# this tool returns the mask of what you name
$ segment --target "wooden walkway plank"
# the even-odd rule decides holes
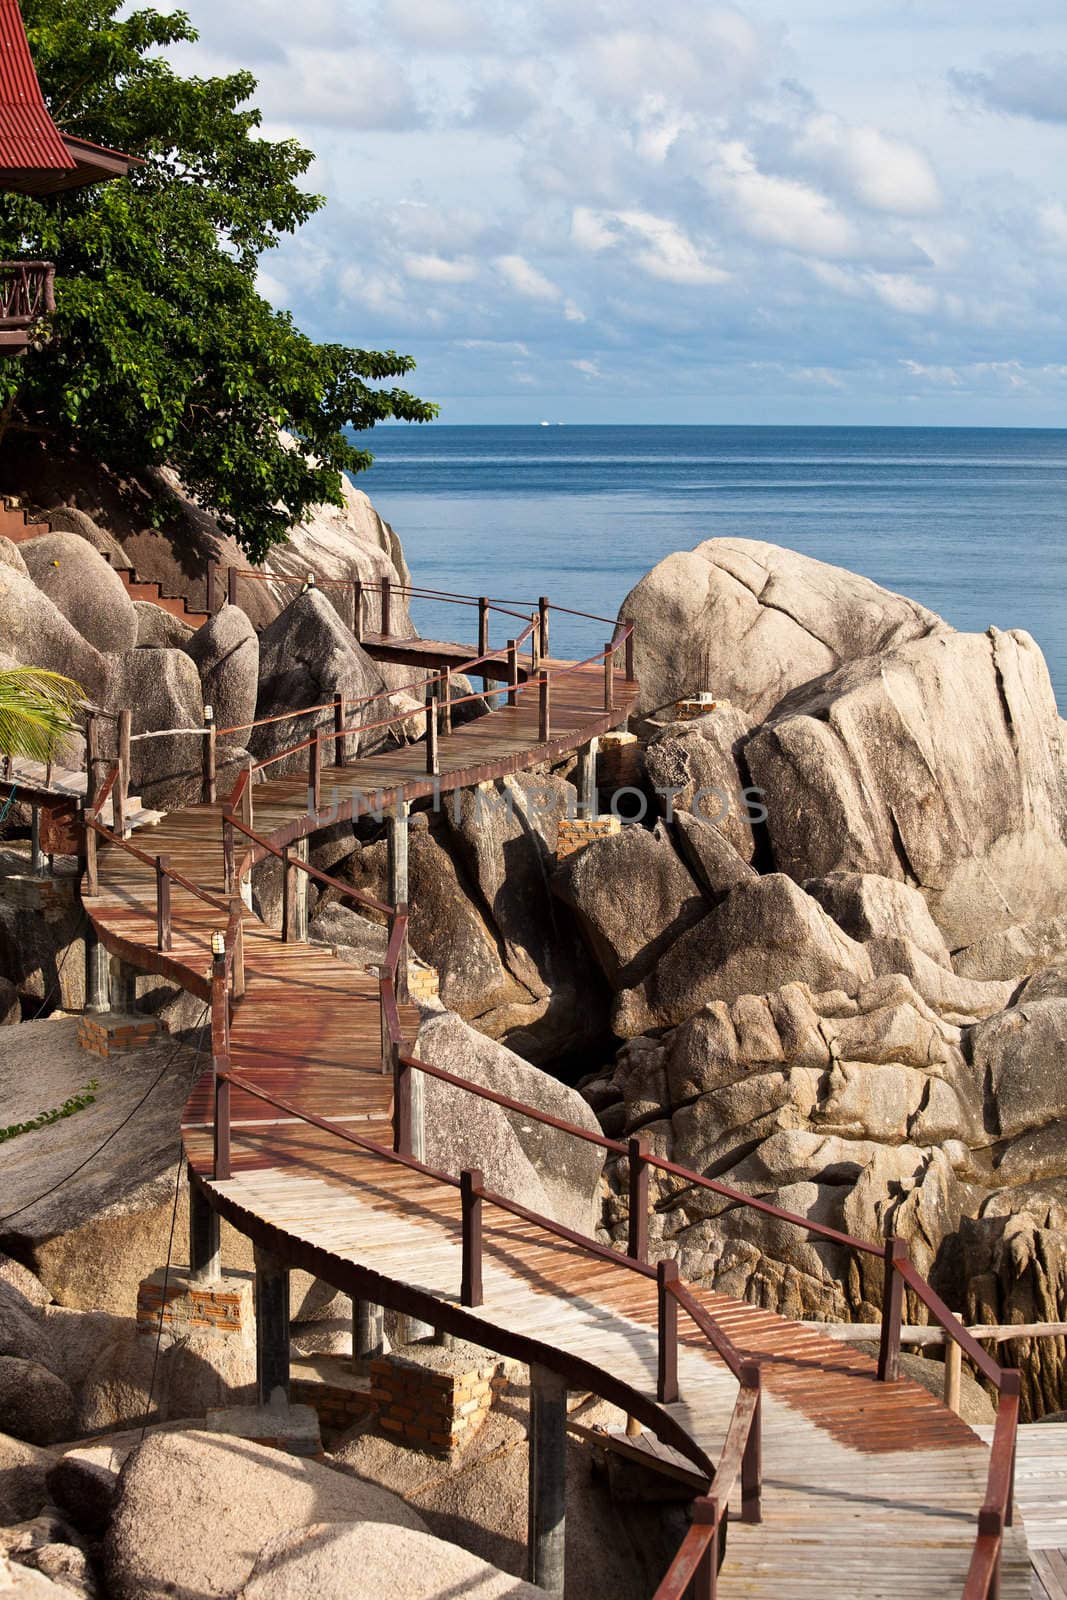
[[[189,1096],[182,1127],[189,1164],[221,1212],[245,1232],[352,1292],[367,1291],[402,1310],[412,1303],[486,1347],[569,1362],[594,1391],[639,1399],[662,1444],[697,1464],[716,1460],[738,1394],[735,1380],[682,1313],[678,1403],[656,1407],[657,1299],[655,1282],[488,1204],[484,1205],[484,1303],[474,1310],[460,1307],[461,1241],[459,1192],[233,1090],[232,1178],[212,1182],[211,1085],[207,1074]],[[878,1384],[871,1360],[818,1331],[709,1290],[696,1295],[745,1351],[764,1357],[764,1521],[732,1529],[721,1585],[722,1596],[855,1596],[859,1600],[936,1600],[961,1595],[985,1485],[988,1451],[972,1431],[914,1383]],[[244,919],[246,994],[236,1005],[230,1033],[233,1069],[267,1091],[391,1147],[391,1076],[381,1075],[377,979],[317,946],[288,944],[248,914]],[[428,777],[421,743],[360,756],[343,769],[323,767],[322,805],[350,807],[371,798],[412,800],[535,765],[621,721],[636,686],[615,681],[619,708],[606,715],[600,665],[561,679],[551,745],[539,743],[535,695],[462,726],[440,741],[440,777]],[[154,873],[115,845],[100,850],[101,894],[86,903],[105,943],[147,970],[162,971],[155,948]],[[221,807],[196,805],[166,817],[156,834],[181,870],[212,893],[222,894]],[[202,995],[219,912],[177,888],[172,899],[174,942],[166,971]],[[255,827],[278,839],[312,831],[305,781],[268,775],[251,789]],[[1019,1526],[1006,1539],[1002,1600],[1028,1598],[1031,1568]],[[414,1037],[418,1013],[408,1008],[402,1026]]]

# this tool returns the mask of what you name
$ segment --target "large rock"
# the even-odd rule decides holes
[[[1041,921],[1016,924],[982,936],[965,948],[955,951],[952,965],[961,977],[980,980],[1017,979],[1056,965],[1067,959],[1067,913]]]
[[[440,972],[442,1002],[465,1018],[482,1022],[494,1011],[530,1003],[531,993],[508,972],[494,931],[489,928],[478,907],[475,893],[452,855],[442,846],[440,826],[431,829],[425,813],[412,817],[409,832],[409,938],[415,954]],[[353,883],[382,901],[388,902],[387,848],[384,840],[366,848],[346,864],[345,874]]]
[[[8,1600],[71,1600],[72,1589],[68,1584],[54,1581],[48,1576],[16,1561],[10,1561],[6,1555],[0,1553],[0,1593]]]
[[[1064,1073],[1064,1062],[1067,1057],[1067,1000],[1054,998],[1024,1002],[974,1027],[969,1033],[969,1054],[980,1085],[984,1085],[989,1098],[992,1131],[1008,1138],[1067,1118],[1067,1077]],[[1059,1129],[1063,1158],[1067,1167],[1067,1129]]]
[[[49,1497],[45,1479],[56,1460],[55,1451],[0,1433],[0,1526],[8,1526],[36,1515]]]
[[[582,1232],[590,1233],[603,1162],[601,1147],[499,1107],[468,1092],[427,1076],[424,1088],[428,1162],[456,1175],[467,1166],[483,1170],[488,1186],[528,1207]],[[441,1010],[424,1017],[417,1039],[417,1053],[426,1062],[593,1132],[598,1132],[597,1120],[578,1093],[471,1028],[451,1012]]]
[[[716,825],[685,811],[675,813],[673,824],[673,835],[680,853],[709,902],[715,904],[739,884],[754,880],[759,874],[738,852]]]
[[[193,628],[170,612],[150,601],[134,601],[138,628],[136,644],[140,648],[183,648],[194,632]]]
[[[449,1600],[453,1596],[477,1594],[479,1600],[545,1600],[546,1591],[509,1575],[452,1544],[421,1531],[373,1522],[339,1525],[321,1521],[271,1540],[260,1552],[251,1576],[237,1600],[352,1600],[354,1575],[358,1573],[360,1592],[382,1600]]]
[[[5,653],[22,665],[31,665],[60,673],[74,679],[91,699],[103,703],[106,699],[108,683],[108,663],[104,655],[86,640],[48,596],[29,578],[8,564],[0,564],[0,635]]]
[[[137,643],[137,615],[128,592],[107,561],[85,539],[74,533],[54,532],[22,542],[20,550],[32,579],[90,644],[101,652],[120,652],[133,649]]]
[[[259,640],[245,612],[234,606],[226,605],[190,637],[184,648],[199,670],[204,703],[212,706],[217,729],[238,727],[252,721],[256,716],[259,676]],[[247,746],[249,733],[243,730],[227,737],[229,742],[239,746]]]
[[[373,1522],[422,1531],[422,1519],[393,1494],[314,1462],[218,1433],[162,1432],[149,1437],[129,1458],[122,1473],[118,1500],[104,1547],[105,1569],[113,1600],[204,1600],[205,1596],[234,1596],[247,1581],[264,1542],[315,1523]]]
[[[660,797],[660,806],[668,820],[678,811],[694,813],[714,824],[746,862],[751,862],[756,850],[751,824],[760,811],[749,802],[758,798],[747,793],[747,776],[743,769],[743,744],[752,729],[752,721],[727,701],[705,716],[670,726],[654,736],[643,752],[647,779]]]
[[[928,957],[943,967],[951,969],[952,960],[941,934],[931,916],[925,900],[917,890],[900,880],[867,873],[836,873],[823,878],[806,880],[804,890],[816,899],[839,926],[853,938],[861,942],[879,938],[906,938]]]
[[[350,715],[349,751],[353,753],[377,749],[386,742],[386,728],[361,736],[354,730],[381,721],[390,711],[381,674],[321,591],[313,589],[295,598],[259,636],[259,687],[256,715],[262,717],[319,706],[327,708],[314,715],[284,719],[253,730],[248,746],[257,760],[270,757],[310,737],[315,730],[333,728],[333,697],[339,692],[349,700],[362,702]],[[272,777],[307,768],[307,751],[274,764],[268,771]],[[332,764],[333,748],[326,743],[323,753],[324,768]]]
[[[141,648],[110,657],[109,701],[114,708],[131,710],[133,734],[170,730],[191,730],[167,736],[132,741],[130,789],[150,804],[159,801],[165,807],[200,800],[202,780],[203,700],[197,669],[183,650]]]
[[[0,535],[0,563],[7,566],[23,577],[29,578],[29,571],[16,543],[6,536]]]
[[[497,935],[505,966],[529,993],[530,1004],[517,1003],[495,1020],[488,1030],[532,1062],[557,1060],[566,1052],[582,1051],[597,1043],[606,1023],[607,991],[572,921],[553,899],[549,881],[554,868],[560,819],[574,813],[576,794],[573,786],[553,774],[519,774],[450,796],[444,809],[448,827],[439,838],[459,860],[491,929]]]
[[[10,1026],[18,1024],[21,1020],[21,1006],[16,985],[9,979],[3,976],[0,980],[0,1026]]]
[[[599,840],[563,860],[552,877],[552,891],[576,913],[581,928],[605,976],[616,990],[629,989],[646,977],[680,937],[707,913],[707,905],[697,884],[675,850],[662,822],[653,832],[634,825]]]
[[[47,520],[53,533],[65,533],[77,535],[106,557],[112,566],[130,568],[132,564],[119,541],[84,511],[75,505],[60,505],[52,508],[47,514]]]
[[[614,1016],[614,1029],[622,1038],[683,1022],[711,1000],[735,1000],[739,995],[759,995],[792,982],[802,982],[817,990],[841,990],[852,995],[873,972],[864,948],[844,934],[812,898],[783,874],[774,874],[740,885],[669,947],[642,983],[619,994]]]
[[[643,578],[624,600],[619,614],[636,622],[635,669],[641,687],[637,713],[646,715],[672,705],[680,698],[706,689],[734,702],[754,723],[763,720],[788,692],[854,659],[884,652],[906,641],[949,631],[945,623],[919,605],[852,573],[762,541],[724,538],[706,540],[691,551],[671,554]]]
[[[944,634],[901,645],[888,654],[842,667],[792,698],[744,747],[754,782],[765,791],[769,842],[778,869],[801,881],[839,872],[875,873],[919,887],[950,949],[969,944],[997,928],[1062,912],[1067,891],[1067,794],[1061,727],[1044,660],[1028,634],[991,631],[986,635]]]
[[[53,1010],[80,1011],[85,1003],[84,913],[80,901],[73,859],[63,862],[46,898],[40,892],[40,884],[33,881],[26,854],[14,848],[0,851],[0,971],[19,995],[29,1003],[31,1014]]]
[[[76,1415],[74,1398],[68,1384],[35,1360],[5,1355],[0,1357],[0,1431],[36,1445],[48,1445],[73,1436]]]

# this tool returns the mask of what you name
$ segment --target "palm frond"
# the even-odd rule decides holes
[[[74,729],[74,712],[84,697],[84,691],[74,680],[57,673],[34,667],[20,667],[0,671],[0,754],[45,762],[53,759],[60,740]]]

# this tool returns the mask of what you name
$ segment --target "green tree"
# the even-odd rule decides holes
[[[345,435],[387,418],[426,422],[437,409],[390,383],[413,368],[411,357],[312,341],[255,290],[258,258],[303,224],[324,202],[298,185],[313,155],[293,140],[271,141],[257,135],[261,115],[248,103],[257,85],[247,71],[210,79],[180,76],[160,51],[197,37],[185,14],[142,9],[120,18],[121,0],[21,0],[29,41],[49,109],[64,131],[144,158],[131,177],[41,200],[0,195],[0,259],[43,258],[57,264],[54,338],[19,362],[0,362],[0,408],[10,430],[30,429],[83,451],[121,475],[168,464],[257,561],[313,503],[341,499],[342,473],[364,470],[373,458]],[[299,442],[295,451],[278,439],[283,428]]]
[[[0,755],[46,762],[53,758],[62,736],[73,729],[75,709],[84,696],[84,691],[76,682],[59,674],[34,667],[20,667],[0,671]]]

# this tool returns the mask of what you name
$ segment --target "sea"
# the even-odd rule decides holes
[[[716,535],[767,540],[854,571],[921,602],[961,630],[1025,628],[1044,651],[1061,711],[1067,711],[1067,430],[733,426],[428,426],[381,427],[367,439],[377,459],[358,482],[401,537],[415,584],[428,589],[494,596],[528,611],[542,594],[560,606],[614,618],[629,588],[662,557]],[[470,610],[425,598],[412,607],[420,633],[467,642],[477,637]],[[551,651],[578,658],[595,652],[610,635],[604,624],[553,612]],[[494,618],[493,644],[523,624]]]

